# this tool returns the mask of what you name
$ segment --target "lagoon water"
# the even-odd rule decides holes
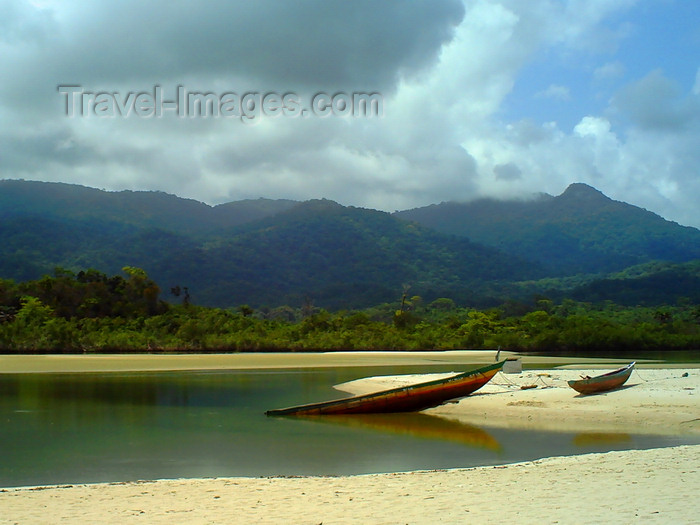
[[[472,426],[424,414],[407,414],[313,418],[269,418],[263,413],[269,409],[345,396],[331,385],[365,376],[452,371],[439,366],[426,371],[425,367],[395,367],[246,371],[72,374],[0,374],[0,487],[192,477],[303,475],[338,475],[430,469],[444,469],[523,461],[549,456],[697,443],[696,437],[645,436],[625,434],[577,434],[511,430]]]

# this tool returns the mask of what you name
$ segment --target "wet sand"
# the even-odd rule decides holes
[[[700,446],[682,447],[553,458],[496,467],[343,477],[243,478],[184,480],[11,489],[0,492],[0,523],[131,524],[233,524],[263,523],[268,524],[455,524],[474,523],[563,524],[638,523],[683,524],[698,523],[696,499],[700,485]]]
[[[348,352],[329,352],[307,353],[298,352],[278,353],[189,354],[102,354],[68,355],[0,355],[0,373],[87,372],[162,371],[249,369],[366,366],[413,365],[420,366],[453,365],[459,370],[461,366],[493,363],[496,351],[459,350],[442,352],[426,351]],[[527,356],[527,364],[547,367],[552,363],[563,364],[608,363],[612,366],[623,361],[611,359],[557,358]],[[501,359],[516,355],[509,352],[501,352]]]

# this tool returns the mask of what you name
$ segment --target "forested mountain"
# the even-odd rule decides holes
[[[234,235],[206,248],[182,254],[175,264],[168,260],[169,268],[155,266],[156,274],[171,274],[176,282],[191,282],[216,304],[300,304],[309,299],[320,305],[333,308],[344,308],[375,304],[400,298],[405,284],[410,286],[410,295],[421,295],[427,300],[445,296],[461,301],[489,302],[482,294],[484,282],[531,278],[544,275],[537,266],[461,238],[445,236],[423,227],[401,221],[384,212],[343,206],[331,201],[321,200],[302,203],[287,211],[246,225]]]
[[[110,224],[121,229],[129,226],[137,228],[154,228],[186,235],[207,235],[229,230],[233,227],[283,211],[297,204],[295,201],[262,199],[236,201],[215,206],[157,191],[131,191],[109,192],[72,184],[14,180],[0,180],[0,219],[31,216],[53,219],[61,221],[98,222],[105,226]]]
[[[677,264],[665,264],[651,263],[634,267],[622,272],[578,286],[566,294],[561,294],[576,300],[594,303],[609,301],[625,306],[667,304],[700,304],[700,259],[692,262]],[[636,268],[644,271],[635,272]]]
[[[51,274],[57,266],[77,272],[89,268],[115,275],[125,266],[143,268],[161,289],[166,300],[172,287],[187,287],[195,304],[229,307],[248,303],[254,307],[309,304],[332,309],[364,307],[400,299],[403,293],[422,296],[426,302],[444,296],[465,305],[492,306],[510,299],[527,302],[536,294],[547,294],[556,299],[570,296],[585,301],[619,300],[627,304],[653,304],[696,299],[689,292],[700,280],[698,265],[646,266],[643,274],[623,273],[631,265],[658,260],[676,263],[700,258],[700,231],[668,222],[648,211],[609,199],[591,187],[575,184],[558,197],[542,196],[532,201],[504,202],[485,200],[465,204],[447,203],[395,214],[344,206],[325,200],[300,202],[260,199],[235,202],[214,206],[158,192],[110,192],[66,184],[0,180],[0,279],[28,280]]]
[[[700,259],[684,263],[672,263],[664,261],[657,261],[629,267],[620,272],[604,274],[579,274],[567,277],[551,277],[530,281],[515,281],[492,286],[491,295],[505,297],[533,305],[533,297],[546,298],[557,303],[567,299],[596,304],[611,302],[619,305],[632,306],[679,305],[700,304]]]
[[[397,217],[416,222],[444,233],[467,237],[474,241],[500,249],[546,266],[550,274],[562,276],[580,273],[598,273],[619,271],[627,267],[655,260],[682,262],[700,258],[700,230],[679,225],[641,208],[611,199],[592,187],[578,183],[570,185],[564,193],[555,197],[544,194],[531,200],[515,201],[499,201],[491,199],[482,199],[466,203],[449,202],[395,213]]]
[[[153,191],[109,193],[71,185],[6,181],[0,184],[0,244],[0,277],[18,280],[35,279],[59,266],[76,271],[90,267],[109,273],[118,273],[124,265],[144,268],[165,292],[176,286],[188,287],[193,301],[206,305],[227,306],[248,303],[255,306],[311,303],[330,308],[360,307],[400,298],[405,288],[428,299],[441,296],[488,305],[498,301],[485,296],[483,283],[501,280],[536,278],[544,275],[536,265],[460,238],[447,236],[377,211],[342,206],[330,201],[246,201],[213,207]],[[227,220],[212,218],[211,213],[226,213]]]

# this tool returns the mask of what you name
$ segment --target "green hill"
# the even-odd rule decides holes
[[[215,206],[157,191],[131,191],[109,192],[72,184],[14,180],[0,180],[0,219],[22,216],[35,216],[63,221],[67,220],[87,222],[95,221],[105,224],[118,224],[120,228],[124,226],[161,229],[184,235],[202,236],[229,230],[241,224],[268,216],[290,208],[295,205],[296,201],[262,199],[236,201]]]
[[[244,226],[237,234],[203,250],[182,257],[176,280],[192,279],[196,274],[209,276],[196,284],[216,304],[301,304],[308,297],[320,305],[332,308],[360,307],[398,299],[405,284],[411,286],[410,292],[431,299],[443,296],[461,301],[490,302],[480,295],[483,282],[526,278],[543,274],[535,265],[508,256],[496,250],[475,244],[466,239],[445,236],[418,225],[403,222],[384,212],[343,206],[331,201],[321,200],[302,203],[287,211]],[[185,261],[196,261],[196,267],[184,266]]]
[[[625,271],[609,275],[602,279],[597,279],[585,284],[578,286],[566,294],[570,298],[581,301],[596,303],[606,301],[611,301],[617,304],[630,306],[641,305],[675,304],[693,303],[700,304],[700,260],[679,264],[663,263],[651,263],[630,268]]]
[[[59,266],[77,271],[88,267],[115,274],[124,265],[142,267],[166,291],[175,286],[188,287],[195,303],[222,307],[246,303],[256,306],[290,304],[299,305],[308,301],[329,308],[363,307],[399,298],[406,284],[411,294],[424,295],[428,299],[444,296],[463,302],[494,304],[497,300],[483,295],[483,282],[539,277],[543,273],[534,265],[464,239],[444,235],[378,211],[346,207],[330,201],[243,201],[215,207],[156,192],[107,192],[69,185],[4,180],[0,187],[2,226],[0,230],[0,277],[20,280],[35,279]]]
[[[502,201],[483,199],[467,203],[450,202],[396,213],[397,217],[416,222],[444,233],[467,237],[474,241],[500,249],[546,266],[550,274],[562,276],[580,273],[604,273],[622,270],[627,267],[655,260],[682,262],[700,258],[700,230],[668,221],[655,214],[632,205],[610,199],[597,190],[584,184],[572,184],[565,192],[556,197],[545,195],[526,201]]]
[[[299,202],[262,199],[240,201],[214,206],[158,192],[110,192],[67,184],[0,180],[0,279],[29,280],[53,273],[56,266],[76,271],[92,268],[110,274],[118,274],[123,266],[142,267],[160,286],[166,299],[172,286],[187,287],[195,304],[228,307],[247,303],[255,307],[312,304],[332,309],[359,308],[399,299],[405,290],[428,301],[444,296],[464,305],[494,306],[510,298],[528,303],[537,293],[558,300],[568,296],[584,301],[618,301],[622,304],[658,304],[686,300],[695,301],[698,282],[697,265],[685,262],[700,259],[700,231],[667,221],[645,210],[609,199],[593,188],[576,183],[558,197],[543,195],[531,201],[501,202],[487,199],[465,204],[447,203],[394,214],[345,206],[326,200]]]

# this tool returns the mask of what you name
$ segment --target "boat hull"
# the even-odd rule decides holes
[[[492,365],[441,379],[373,393],[336,400],[272,410],[265,412],[269,416],[294,415],[323,415],[346,414],[389,413],[419,411],[439,405],[451,400],[467,396],[482,387],[502,368],[505,360]]]
[[[571,381],[568,381],[568,385],[579,393],[586,395],[594,394],[613,390],[622,386],[629,378],[634,368],[635,364],[634,362],[627,366],[609,373],[591,378]]]

